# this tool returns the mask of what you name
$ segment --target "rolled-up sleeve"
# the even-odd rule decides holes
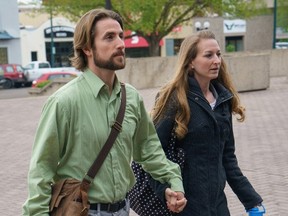
[[[156,180],[162,183],[168,183],[171,187],[172,190],[177,191],[184,192],[180,168],[178,164],[174,163],[166,158],[165,154],[162,147],[158,136],[156,132],[155,127],[150,117],[146,111],[142,100],[140,100],[138,117],[139,121],[137,127],[134,139],[134,160],[142,165],[143,169],[147,172]]]

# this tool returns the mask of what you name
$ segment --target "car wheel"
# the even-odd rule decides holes
[[[14,86],[16,88],[20,88],[22,85],[22,83],[15,83]]]
[[[31,87],[32,86],[32,82],[26,82],[25,85],[25,87]]]
[[[3,88],[5,89],[9,89],[13,87],[13,83],[12,80],[6,79],[6,80],[3,84]]]

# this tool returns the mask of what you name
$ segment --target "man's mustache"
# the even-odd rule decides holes
[[[125,56],[125,52],[121,51],[119,51],[115,53],[114,52],[113,57],[116,56]]]

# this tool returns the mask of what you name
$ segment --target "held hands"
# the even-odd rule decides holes
[[[168,209],[173,212],[178,213],[182,211],[186,205],[187,201],[182,192],[175,192],[169,188],[168,187],[165,191],[165,195],[167,206]]]

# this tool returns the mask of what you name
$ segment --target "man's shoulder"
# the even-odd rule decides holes
[[[127,90],[132,91],[136,91],[137,93],[137,89],[135,87],[128,83],[122,82],[124,83]]]
[[[138,97],[140,95],[139,92],[135,87],[128,83],[124,83],[126,88],[127,94],[129,94],[134,95]]]
[[[83,89],[79,86],[79,84],[81,81],[81,77],[77,77],[66,84],[53,93],[50,97],[56,99],[61,102],[66,102],[74,98],[74,100],[77,94],[78,96]]]

